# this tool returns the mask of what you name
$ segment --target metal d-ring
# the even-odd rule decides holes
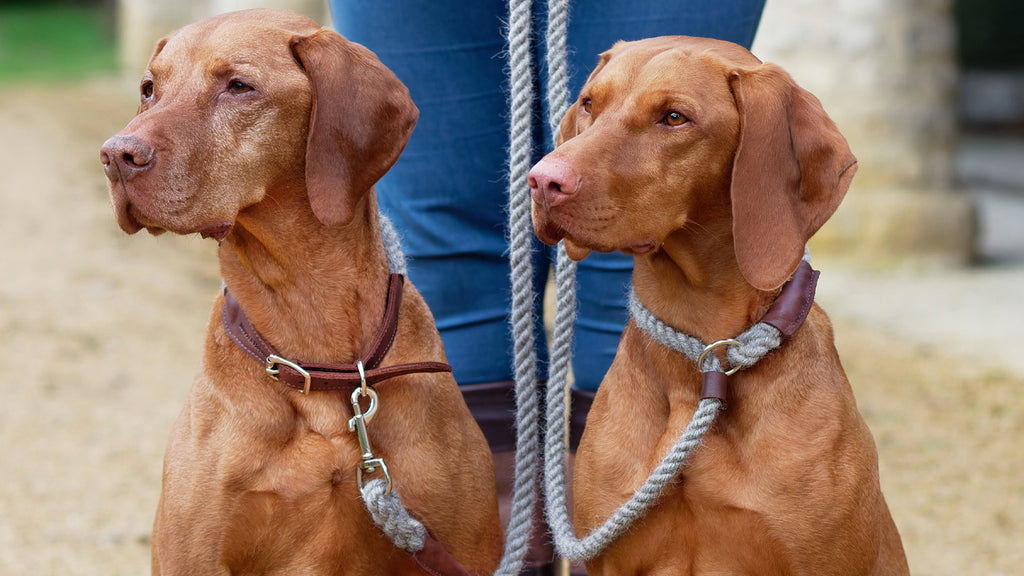
[[[361,360],[357,360],[356,365],[360,378],[360,390],[362,396],[368,396],[368,388],[366,380],[365,371],[364,366]]]
[[[703,365],[703,361],[706,355],[714,349],[721,346],[738,345],[743,345],[740,341],[733,339],[725,339],[716,341],[706,346],[698,357],[697,362],[698,369],[702,370]],[[726,376],[730,376],[742,368],[742,364],[731,368],[730,370],[724,372]]]

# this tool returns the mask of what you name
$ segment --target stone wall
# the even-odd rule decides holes
[[[974,209],[968,198],[955,189],[954,159],[957,134],[955,99],[958,77],[955,59],[955,31],[950,0],[768,0],[753,51],[763,60],[775,62],[787,69],[800,84],[818,96],[847,139],[859,162],[859,171],[839,212],[811,243],[816,253],[885,264],[913,261],[961,264],[971,257],[975,234]]]
[[[145,69],[156,42],[168,33],[184,25],[208,16],[229,11],[257,7],[287,9],[302,13],[325,25],[330,25],[329,13],[326,0],[118,0],[118,20],[121,64],[122,72],[129,77],[139,77]]]

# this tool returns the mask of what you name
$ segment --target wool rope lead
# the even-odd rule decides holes
[[[533,532],[533,509],[536,503],[537,483],[536,479],[540,456],[539,401],[537,397],[536,355],[534,333],[532,261],[532,234],[530,196],[523,188],[530,168],[532,149],[533,74],[531,66],[532,38],[532,0],[509,0],[508,48],[510,85],[510,103],[508,189],[510,276],[512,292],[511,325],[514,347],[514,387],[516,403],[516,440],[512,508],[502,559],[495,574],[502,576],[518,576]]]
[[[517,436],[511,519],[507,528],[505,546],[495,576],[518,576],[532,535],[532,521],[537,489],[536,478],[540,455],[535,339],[533,334],[532,231],[529,194],[521,188],[526,181],[532,155],[532,105],[534,97],[532,86],[531,50],[532,0],[509,0],[508,50],[510,86],[510,132],[508,205],[509,221],[510,269],[512,292],[511,328],[514,344],[514,368]],[[376,524],[400,547],[413,552],[422,547],[422,538],[417,545],[417,521],[410,516],[396,497],[384,502],[385,496],[375,483],[368,483],[362,492]],[[385,218],[382,229],[390,265],[398,238]]]
[[[426,530],[422,523],[411,517],[407,510],[402,503],[396,491],[388,491],[386,481],[379,479],[374,479],[365,483],[361,490],[366,507],[376,525],[385,533],[397,547],[411,553],[417,552],[423,548],[426,535]]]
[[[382,240],[384,245],[386,258],[390,273],[395,274],[407,275],[407,271],[406,260],[401,245],[400,238],[391,221],[381,213],[379,216]]]

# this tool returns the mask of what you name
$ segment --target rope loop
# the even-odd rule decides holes
[[[376,525],[388,536],[397,547],[410,553],[415,553],[423,548],[426,536],[426,529],[422,523],[409,515],[397,493],[389,488],[384,480],[374,479],[367,482],[362,486],[361,493],[367,509]]]

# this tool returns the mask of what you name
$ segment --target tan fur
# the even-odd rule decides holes
[[[781,68],[761,62],[737,45],[706,39],[670,37],[618,44],[605,54],[563,122],[560,145],[530,172],[537,235],[549,244],[564,238],[571,256],[581,259],[591,250],[621,250],[634,255],[634,286],[640,300],[665,323],[708,342],[735,336],[760,319],[799,261],[805,242],[838,207],[856,167],[846,143],[815,98],[798,87]],[[899,575],[908,573],[901,542],[880,489],[876,451],[837,356],[830,321],[816,304],[796,335],[754,367],[730,377],[728,406],[655,508],[587,568],[592,575],[776,574],[781,575]],[[581,535],[600,524],[639,487],[688,424],[700,398],[701,378],[692,361],[653,342],[630,321],[589,415],[575,465],[575,520]],[[675,110],[687,121],[671,127],[665,120]]]
[[[219,257],[223,279],[261,334],[286,357],[307,362],[350,363],[369,347],[383,316],[388,276],[372,184],[390,167],[406,143],[418,114],[403,85],[368,51],[296,14],[260,9],[202,20],[161,40],[143,82],[153,82],[153,96],[144,97],[137,116],[103,149],[109,163],[118,143],[142,141],[153,148],[153,161],[142,172],[126,177],[125,168],[108,168],[113,202],[121,227],[130,234],[144,227],[153,232],[199,233],[221,239]],[[153,574],[299,574],[338,575],[421,574],[405,553],[395,548],[369,518],[356,486],[357,441],[346,425],[352,415],[347,392],[320,392],[305,396],[274,381],[229,339],[221,323],[221,297],[213,305],[201,369],[168,443],[153,537]],[[472,573],[490,573],[497,565],[502,543],[490,453],[450,374],[415,374],[379,383],[380,408],[368,428],[375,453],[386,460],[398,491],[412,514]],[[444,352],[431,315],[419,293],[407,281],[395,343],[381,365],[444,359]],[[236,94],[227,89],[236,78],[254,89]]]

